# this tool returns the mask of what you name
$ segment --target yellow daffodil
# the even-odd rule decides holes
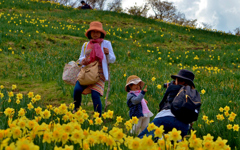
[[[17,87],[17,85],[12,85],[12,90],[15,90]]]
[[[132,123],[134,124],[138,124],[138,120],[140,120],[135,116],[133,117],[132,118]]]
[[[37,107],[36,109],[35,107],[35,111],[37,115],[40,115],[42,111],[42,108],[41,107]]]
[[[81,149],[86,150],[90,150],[90,148],[89,144],[85,141],[83,143],[83,148]]]
[[[63,124],[62,127],[65,132],[66,133],[71,134],[71,133],[73,130],[73,123],[69,123],[67,124]]]
[[[220,112],[223,112],[224,110],[221,106],[219,109]]]
[[[110,110],[108,110],[107,115],[107,117],[112,119],[113,118],[113,114],[114,112]]]
[[[154,136],[157,137],[162,138],[163,134],[165,130],[163,129],[164,127],[162,124],[160,127],[156,128],[154,132]]]
[[[229,106],[225,106],[224,109],[225,111],[229,111],[230,109],[230,107]]]
[[[76,105],[72,103],[69,105],[69,109],[72,110],[73,110],[75,106]]]
[[[231,122],[234,122],[235,118],[236,117],[231,116],[227,119]]]
[[[31,100],[32,103],[36,103],[37,99],[36,101],[36,98],[33,97]]]
[[[102,131],[107,132],[108,131],[108,127],[104,126],[102,127]]]
[[[131,140],[130,139],[128,146],[128,148],[133,150],[137,150],[142,148],[141,145],[141,140],[139,138],[135,138]]]
[[[206,92],[203,88],[201,91],[201,94],[205,94]]]
[[[159,84],[157,86],[158,89],[161,89],[162,86]]]
[[[35,97],[34,96],[33,92],[30,92],[26,95],[28,95],[28,99],[29,98]]]
[[[173,130],[169,132],[169,137],[170,135],[169,140],[172,140],[176,142],[177,141],[182,139],[181,135],[181,131],[177,131],[176,128],[173,128]]]
[[[0,140],[2,141],[5,135],[5,134],[4,130],[0,130]]]
[[[25,119],[21,118],[20,120],[19,118],[18,125],[21,129],[25,129],[28,121]]]
[[[215,142],[215,149],[220,149],[218,150],[223,149],[225,149],[227,145],[226,146],[227,140],[224,140],[220,137],[219,136]]]
[[[222,114],[218,114],[217,117],[217,119],[221,121],[225,119],[223,115]]]
[[[238,115],[233,112],[231,112],[230,116],[235,118],[235,117]]]
[[[146,137],[148,136],[143,136],[141,144],[142,149],[148,149],[149,147],[153,147],[155,144],[153,140],[152,141],[152,136],[150,135],[151,136]]]
[[[15,145],[15,143],[11,143],[10,145],[6,145],[5,148],[7,150],[13,150],[17,149]]]
[[[105,111],[102,115],[102,116],[105,120],[107,117],[107,113]]]
[[[18,116],[23,117],[21,116],[25,116],[26,110],[22,108],[20,108],[20,110],[18,112]]]
[[[157,79],[154,77],[152,77],[152,81],[155,81]]]
[[[238,124],[234,124],[233,128],[232,126],[233,130],[233,131],[237,131],[238,133],[239,129],[239,125]]]
[[[93,121],[91,119],[89,120],[88,120],[90,125],[93,125]]]
[[[84,140],[88,143],[89,143],[90,146],[94,146],[97,142],[97,140],[95,136],[91,136],[91,135],[87,137],[88,138]]]
[[[203,115],[202,119],[205,121],[208,120],[208,116],[204,115]]]
[[[124,124],[126,129],[127,129],[127,131],[131,130],[132,128],[132,123],[130,121],[126,121]]]
[[[34,107],[31,102],[28,104],[27,105],[29,110],[33,109]]]
[[[32,128],[36,127],[34,126],[39,124],[34,120],[30,120],[27,122],[27,127],[30,129],[34,129]]]
[[[195,149],[202,146],[202,140],[200,138],[197,138],[189,140],[189,144],[190,142],[189,147],[191,147]]]
[[[98,112],[94,112],[94,113],[93,117],[96,118],[98,118],[100,114]]]
[[[67,108],[66,104],[64,103],[65,104],[61,104],[59,107],[59,112],[60,114],[64,114],[68,111]]]
[[[23,97],[24,96],[20,93],[19,93],[16,95],[19,100],[21,100]]]
[[[14,114],[15,110],[13,108],[9,108],[9,107],[5,109],[4,114],[9,117],[10,116]]]
[[[107,138],[106,145],[109,146],[110,146],[111,150],[115,145],[116,147],[116,142],[115,141],[111,135],[108,135]]]
[[[205,149],[209,149],[209,150],[213,148],[214,146],[214,142],[209,140],[207,141],[203,141],[203,148]]]
[[[13,128],[12,129],[12,135],[14,139],[20,138],[22,135],[22,129],[21,131],[20,127],[15,127]]]
[[[228,128],[229,130],[233,128],[234,127],[230,124],[228,124],[227,126],[227,130]]]
[[[4,96],[4,94],[0,92],[0,98],[2,99]]]
[[[45,110],[41,112],[41,115],[43,119],[49,119],[51,115],[51,112],[46,109]]]
[[[159,139],[157,143],[161,149],[165,149],[165,147],[166,141],[162,138],[163,139]]]
[[[52,134],[52,141],[53,139],[56,143],[57,142],[61,141],[61,136],[63,135],[64,131],[62,130],[57,130],[57,129],[53,131]]]
[[[116,122],[117,121],[118,122],[122,122],[123,118],[121,116],[117,116]]]
[[[229,116],[229,112],[227,111],[224,112],[224,113],[227,118]]]
[[[16,145],[17,149],[21,150],[25,149],[24,150],[26,149],[27,150],[29,149],[30,150],[38,150],[39,148],[39,146],[35,145],[31,142],[25,139],[21,140],[18,140],[16,143]]]
[[[177,144],[179,149],[180,146],[180,150],[182,148],[184,150],[185,150],[189,149],[188,144],[189,146],[189,143],[186,139],[185,137],[182,141]]]
[[[68,141],[70,137],[69,138],[69,133],[64,133],[66,132],[62,133],[61,138],[61,140],[59,141],[61,141],[63,145],[68,142]],[[65,145],[65,147],[66,147],[66,146]]]
[[[50,144],[51,142],[52,137],[52,133],[50,132],[44,132],[43,137],[43,138],[42,142],[45,143],[46,142]]]
[[[41,97],[38,93],[35,97],[37,101],[41,100]]]
[[[97,117],[95,120],[95,124],[97,125],[101,125],[102,123],[103,122],[101,118]]]
[[[15,96],[13,95],[15,94],[11,91],[12,92],[8,92],[8,96],[11,97]]]
[[[149,132],[157,128],[154,123],[149,123],[148,127],[147,128],[148,132]]]

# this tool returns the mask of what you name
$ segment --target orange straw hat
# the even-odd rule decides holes
[[[85,36],[88,37],[88,35],[89,31],[96,30],[104,34],[104,38],[106,34],[106,30],[105,32],[102,26],[102,23],[98,21],[94,21],[90,23],[90,28],[86,31]]]
[[[145,83],[139,78],[139,77],[135,75],[132,75],[128,77],[127,80],[125,88],[126,91],[129,92],[129,89],[127,87],[131,84],[139,84],[137,83],[141,82],[141,85],[140,85],[142,89]]]

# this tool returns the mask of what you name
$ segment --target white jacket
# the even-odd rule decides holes
[[[106,40],[103,40],[102,45],[101,43],[101,48],[104,55],[104,57],[102,61],[103,73],[106,81],[108,81],[108,69],[107,64],[106,55],[104,54],[103,47],[106,48],[110,49],[109,50],[109,55],[108,53],[107,58],[109,63],[114,63],[116,59],[115,55],[112,48],[111,42]],[[79,58],[80,62],[80,64],[85,57],[84,48],[85,42],[82,47],[81,53]],[[86,47],[88,46],[89,42],[88,42]],[[83,66],[84,68],[84,65]]]

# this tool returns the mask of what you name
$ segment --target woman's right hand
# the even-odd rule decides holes
[[[88,63],[87,59],[85,58],[84,58],[81,63],[83,64],[81,65],[87,65]]]

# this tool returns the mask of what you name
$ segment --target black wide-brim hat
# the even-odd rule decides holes
[[[189,81],[189,83],[193,85],[195,87],[194,83],[193,82],[195,76],[192,72],[188,70],[182,69],[182,71],[181,69],[177,75],[171,75],[171,78],[174,79],[179,78]]]

